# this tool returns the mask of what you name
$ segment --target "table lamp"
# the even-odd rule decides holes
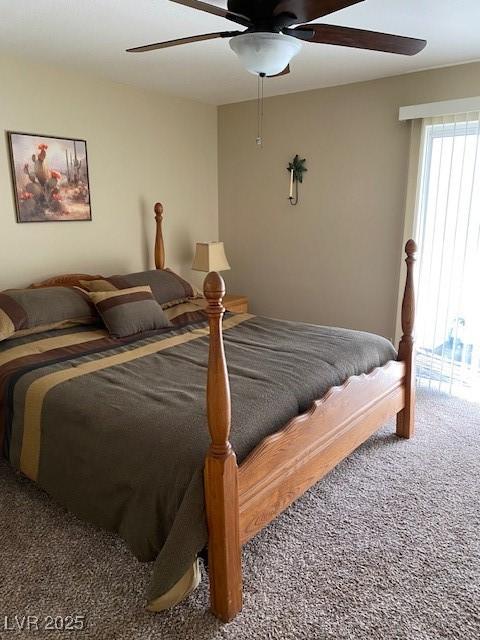
[[[195,255],[192,266],[193,270],[205,272],[216,271],[223,271],[230,270],[230,266],[226,257],[223,242],[211,241],[213,242],[197,242]]]

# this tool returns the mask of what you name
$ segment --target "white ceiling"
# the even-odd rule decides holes
[[[226,40],[205,41],[144,54],[126,54],[124,48],[180,37],[220,30],[237,29],[235,25],[221,18],[175,4],[166,0],[0,0],[0,50],[6,53],[93,72],[119,82],[158,90],[214,104],[220,104],[253,98],[256,94],[256,78],[242,69]],[[323,22],[377,30],[428,39],[427,49],[411,58],[324,45],[306,43],[291,65],[292,73],[288,76],[267,80],[264,95],[275,95],[394,75],[416,70],[480,59],[480,0],[367,0],[362,3],[329,16]],[[226,0],[210,0],[219,5],[225,5]]]

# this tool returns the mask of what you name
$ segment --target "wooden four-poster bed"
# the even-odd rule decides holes
[[[362,375],[350,377],[340,386],[333,387],[322,397],[315,401],[308,411],[291,419],[283,428],[263,439],[239,465],[230,442],[231,413],[230,386],[222,334],[224,281],[217,272],[210,272],[205,279],[204,286],[209,328],[208,378],[206,388],[208,421],[211,443],[206,456],[204,468],[204,489],[208,531],[208,566],[212,611],[221,620],[230,621],[242,609],[242,578],[241,555],[242,546],[377,430],[390,418],[396,415],[396,434],[402,438],[411,438],[414,432],[415,388],[413,328],[414,322],[414,295],[413,274],[416,246],[412,239],[405,245],[407,273],[401,316],[403,332],[396,359]],[[156,229],[155,256],[156,269],[165,270],[165,252],[162,230],[163,206],[159,202],[155,206]],[[79,281],[97,279],[103,277],[84,274],[71,274],[55,277],[31,286],[36,287],[78,285]]]

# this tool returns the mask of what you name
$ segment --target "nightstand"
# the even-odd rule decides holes
[[[248,298],[244,296],[234,295],[226,295],[223,299],[223,305],[227,311],[238,313],[248,313]]]

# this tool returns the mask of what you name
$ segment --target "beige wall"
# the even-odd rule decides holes
[[[216,239],[218,230],[217,143],[217,116],[215,107],[138,90],[92,77],[14,59],[0,58],[1,95],[0,100],[0,129],[13,130],[87,139],[93,218],[92,222],[16,224],[5,134],[0,153],[0,289],[23,285],[61,272],[82,271],[108,274],[142,269],[153,264],[154,223],[152,208],[156,199],[164,202],[167,263],[189,275],[194,243],[198,239]]]
[[[217,123],[215,107],[127,87],[84,75],[16,59],[0,58],[1,95],[0,124],[3,129],[85,138],[88,145],[93,222],[16,224],[5,135],[0,161],[0,289],[24,284],[62,272],[81,271],[106,273],[125,272],[152,266],[154,229],[151,207],[158,198],[166,204],[165,231],[168,264],[200,284],[202,276],[189,270],[195,240],[216,239],[218,226],[217,202],[220,198],[220,237],[225,241],[232,271],[225,274],[229,291],[248,294],[255,313],[358,328],[393,336],[402,237],[409,143],[409,124],[398,122],[398,106],[479,94],[480,67],[479,63],[267,99],[265,104],[264,149],[256,148],[256,104],[250,101],[219,108],[218,127],[219,172],[217,184]],[[307,158],[308,173],[300,190],[300,205],[289,207],[287,163],[296,152]]]
[[[228,291],[248,295],[254,313],[373,331],[392,338],[394,332],[408,165],[410,124],[398,122],[398,108],[405,105],[478,95],[480,83],[480,64],[476,63],[374,81],[276,97],[266,100],[264,110],[264,149],[256,148],[256,103],[249,102],[223,106],[219,110],[219,186],[220,236],[224,243],[233,270],[226,275]],[[289,205],[287,164],[296,153],[307,159],[308,172],[300,189],[300,204],[294,208]]]

